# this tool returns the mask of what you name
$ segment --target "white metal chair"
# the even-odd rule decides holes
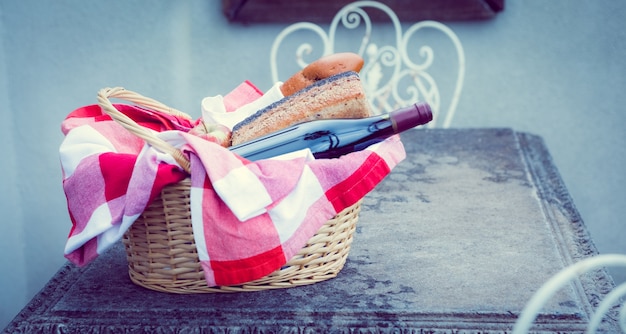
[[[580,275],[602,267],[610,267],[615,266],[626,267],[626,255],[616,254],[604,254],[582,260],[567,267],[556,274],[541,287],[533,296],[527,304],[520,315],[515,325],[513,334],[523,334],[528,332],[541,309],[545,304],[555,293]],[[608,314],[611,308],[619,304],[621,298],[626,296],[626,281],[616,287],[604,297],[602,301],[597,307],[591,319],[587,328],[587,334],[595,333],[604,317]],[[620,308],[618,322],[621,328],[622,332],[626,333],[626,302]]]
[[[349,40],[358,42],[357,50],[341,50],[357,53],[366,60],[360,75],[363,85],[375,113],[388,112],[397,108],[408,105],[420,100],[428,102],[433,110],[434,120],[429,123],[428,127],[449,127],[454,116],[463,85],[465,69],[465,58],[463,48],[456,34],[444,24],[434,21],[423,21],[412,24],[404,33],[397,15],[387,6],[375,1],[357,1],[344,6],[334,17],[327,32],[319,25],[307,22],[298,22],[287,27],[276,37],[271,50],[270,63],[273,82],[279,81],[278,65],[284,63],[278,60],[280,47],[288,36],[303,31],[310,31],[320,37],[323,50],[320,56],[337,52],[337,37],[341,26],[351,34]],[[426,45],[419,47],[414,42],[418,32],[429,29],[440,32],[451,41],[456,54],[456,77],[453,81],[453,88],[446,104],[447,108],[442,108],[440,91],[436,80],[430,72],[433,64],[435,54],[432,47]],[[374,28],[389,31],[386,27],[373,23],[367,11],[380,10],[388,16],[393,28],[393,37],[384,38],[380,44],[374,42]],[[311,43],[305,42],[296,47],[295,60],[300,68],[304,68],[307,64],[305,56],[311,54],[314,48]],[[417,53],[421,61],[414,61]],[[362,31],[363,36],[357,35]]]

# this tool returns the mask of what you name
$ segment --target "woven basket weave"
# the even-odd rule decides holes
[[[190,204],[190,180],[188,178],[176,184],[165,187],[160,194],[126,232],[123,239],[128,261],[130,278],[135,284],[154,290],[172,293],[193,293],[238,292],[283,288],[312,284],[335,277],[343,267],[348,256],[361,207],[361,201],[347,208],[325,223],[300,251],[280,269],[260,279],[236,286],[226,286],[208,287],[198,256],[192,230]],[[149,108],[181,117],[191,118],[186,114],[133,92],[119,88],[103,88],[98,94],[98,101],[103,110],[128,130],[161,151],[171,154],[184,169],[189,171],[189,162],[179,150],[159,138],[116,109],[109,99],[114,98],[124,99]]]

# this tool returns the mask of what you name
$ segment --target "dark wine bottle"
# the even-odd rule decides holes
[[[433,118],[430,106],[426,103],[421,102],[404,108],[398,109],[386,114],[357,119],[332,119],[318,120],[301,123],[228,148],[243,157],[253,161],[268,158],[303,149],[309,148],[316,158],[335,158],[353,152],[362,150],[375,143],[380,142],[393,135],[430,122]]]

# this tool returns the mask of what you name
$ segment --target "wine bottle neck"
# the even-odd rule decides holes
[[[430,107],[427,103],[421,102],[410,106],[392,111],[389,115],[393,129],[395,133],[400,133],[414,127],[428,123],[433,119],[432,111]]]

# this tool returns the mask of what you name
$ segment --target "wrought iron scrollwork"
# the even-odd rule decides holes
[[[360,75],[366,93],[375,113],[387,112],[420,100],[428,102],[433,109],[434,119],[428,127],[449,127],[454,116],[463,85],[465,70],[465,57],[462,45],[456,34],[447,26],[439,22],[427,20],[415,23],[403,32],[401,24],[397,16],[387,5],[374,1],[357,1],[344,6],[334,17],[327,32],[319,25],[308,22],[299,22],[286,27],[276,38],[271,50],[270,61],[273,82],[279,81],[277,56],[279,48],[287,36],[301,30],[312,32],[319,37],[322,47],[322,56],[336,52],[337,36],[339,28],[355,31],[360,28],[363,33],[357,50],[352,51],[364,58],[365,63]],[[417,59],[413,42],[417,32],[426,29],[433,29],[442,33],[452,41],[457,57],[457,70],[453,91],[445,109],[443,109],[439,87],[436,80],[429,72],[434,61],[435,53],[431,46],[425,45],[418,48]],[[381,10],[389,20],[393,28],[393,38],[386,38],[384,43],[378,44],[373,39],[374,28],[378,27],[370,16],[368,10]],[[311,43],[303,42],[296,48],[295,61],[301,69],[307,65],[305,58],[315,50]]]

